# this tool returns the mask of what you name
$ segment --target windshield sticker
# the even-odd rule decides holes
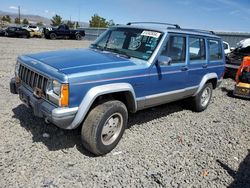
[[[151,31],[144,31],[140,34],[143,36],[147,36],[150,37],[159,38],[161,34],[162,33]]]

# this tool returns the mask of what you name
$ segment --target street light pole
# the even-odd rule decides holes
[[[18,6],[18,12],[19,24],[21,23],[20,10],[20,6]]]

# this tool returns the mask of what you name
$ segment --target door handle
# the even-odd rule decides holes
[[[207,64],[203,64],[202,66],[203,68],[207,68],[209,66]]]
[[[187,71],[188,69],[189,68],[185,66],[180,69],[183,71]]]

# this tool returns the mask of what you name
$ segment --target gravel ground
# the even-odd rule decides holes
[[[54,41],[41,39],[18,39],[1,37],[0,42],[0,126],[0,187],[228,187],[250,187],[250,101],[230,97],[235,82],[229,79],[224,80],[220,88],[216,89],[211,103],[207,110],[201,113],[195,113],[182,107],[181,102],[177,102],[146,110],[130,115],[129,126],[117,147],[110,153],[102,157],[94,157],[81,147],[79,130],[67,131],[62,130],[52,125],[47,125],[40,119],[34,117],[31,111],[22,104],[17,96],[9,93],[9,80],[13,75],[16,56],[22,54],[64,48],[73,48],[86,47],[90,42],[84,41],[58,40]]]

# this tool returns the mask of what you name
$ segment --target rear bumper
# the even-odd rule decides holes
[[[63,129],[70,129],[68,128],[73,121],[78,110],[78,107],[70,108],[64,107],[66,108],[61,108],[54,105],[43,99],[35,97],[32,92],[25,87],[21,85],[22,86],[17,86],[15,79],[11,79],[10,85],[10,89],[11,93],[16,94],[18,93],[21,100],[26,106],[32,108],[35,116],[45,119],[48,122],[50,122]]]

